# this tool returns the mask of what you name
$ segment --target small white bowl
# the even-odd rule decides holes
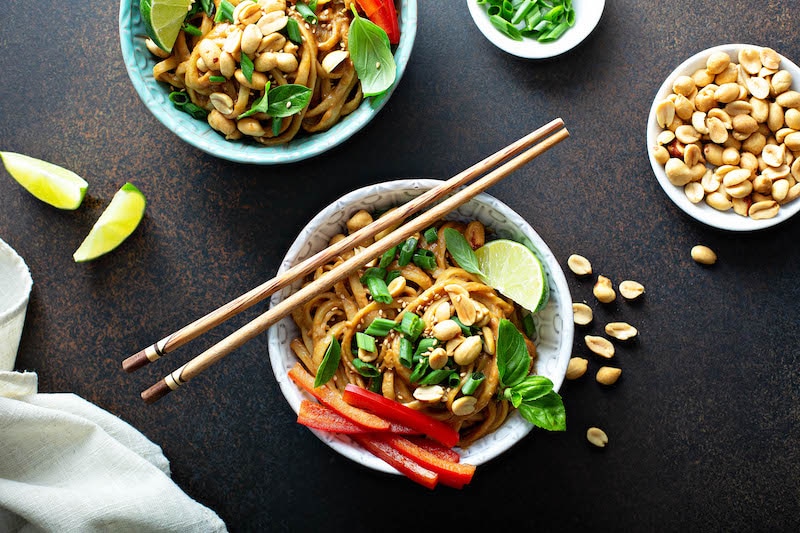
[[[486,194],[482,194],[451,213],[447,218],[464,221],[477,219],[493,230],[496,237],[515,240],[535,249],[538,257],[544,264],[550,289],[550,302],[534,317],[537,328],[537,372],[551,379],[557,392],[562,384],[572,349],[574,329],[572,314],[571,298],[565,276],[556,259],[545,243],[524,219],[503,203]],[[326,247],[331,236],[343,232],[347,218],[361,208],[376,211],[405,203],[442,182],[434,180],[411,179],[380,183],[359,189],[344,196],[316,215],[300,233],[282,261],[278,274]],[[268,349],[273,372],[284,395],[294,411],[298,412],[302,400],[308,398],[291,380],[286,373],[298,362],[288,343],[300,333],[290,316],[268,329]],[[514,413],[497,431],[479,440],[463,452],[462,459],[467,463],[479,465],[499,455],[527,435],[533,426],[522,418],[518,413]],[[318,438],[338,452],[356,462],[379,471],[397,473],[393,468],[357,445],[349,437],[312,430]],[[300,287],[299,283],[274,295],[270,305],[276,305]]]
[[[33,282],[28,268],[23,259],[4,241],[0,239],[0,371],[9,371],[13,370],[19,344],[23,329],[29,297]]]
[[[733,60],[737,61],[739,51],[744,48],[762,49],[761,46],[746,44],[726,44],[704,50],[694,55],[683,62],[668,76],[659,89],[653,101],[648,118],[647,127],[647,151],[651,166],[660,185],[670,199],[683,211],[696,220],[715,228],[739,232],[760,230],[774,226],[790,218],[800,210],[800,198],[781,206],[777,216],[770,219],[756,220],[736,214],[732,209],[722,212],[707,205],[704,201],[694,204],[688,200],[683,188],[672,184],[666,176],[664,166],[659,164],[654,158],[653,147],[657,146],[656,138],[663,129],[658,125],[655,115],[656,106],[671,93],[674,80],[680,75],[690,75],[700,68],[705,68],[707,59],[712,53],[720,51],[729,54]],[[781,68],[791,73],[793,80],[791,88],[796,91],[800,82],[800,67],[782,55]]]
[[[484,36],[497,47],[512,55],[528,59],[543,59],[558,56],[572,49],[581,43],[594,29],[600,21],[604,8],[605,0],[573,0],[572,4],[575,11],[575,25],[564,33],[560,38],[553,42],[547,43],[540,43],[533,39],[525,38],[521,41],[516,41],[508,37],[495,28],[491,23],[485,6],[478,4],[476,0],[466,0],[468,8],[475,24]]]

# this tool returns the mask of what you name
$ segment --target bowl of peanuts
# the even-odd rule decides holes
[[[747,44],[727,44],[701,51],[685,61],[674,70],[659,88],[650,110],[647,129],[647,144],[650,163],[661,186],[671,200],[689,216],[712,227],[732,231],[753,231],[773,226],[788,219],[800,209],[800,67],[771,48]]]
[[[572,351],[574,328],[571,297],[564,273],[558,261],[541,237],[522,217],[501,201],[485,193],[454,209],[445,219],[465,223],[477,220],[485,229],[484,237],[486,241],[500,238],[509,239],[522,243],[533,250],[543,265],[550,293],[547,305],[532,316],[536,333],[530,338],[536,346],[536,373],[547,377],[553,382],[554,390],[558,391],[563,382]],[[341,197],[317,214],[301,231],[287,252],[279,268],[279,275],[298,263],[324,249],[347,233],[358,229],[364,223],[356,220],[368,212],[378,216],[391,208],[408,202],[442,182],[429,179],[402,179],[365,186]],[[309,397],[289,378],[288,373],[300,360],[292,348],[294,340],[302,337],[300,329],[290,315],[272,326],[267,333],[267,343],[272,371],[288,403],[295,412],[299,411],[302,400]],[[534,427],[515,412],[494,431],[483,436],[459,452],[464,463],[479,465],[495,458],[525,437]],[[359,446],[347,436],[313,430],[317,437],[341,455],[370,468],[389,473],[397,473],[394,469]],[[303,286],[299,282],[271,296],[270,304],[273,308]]]

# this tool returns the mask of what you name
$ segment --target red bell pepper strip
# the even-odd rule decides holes
[[[460,462],[461,457],[458,452],[426,437],[413,436],[409,435],[405,438],[416,445],[441,458],[441,459],[457,463]]]
[[[297,422],[311,428],[328,432],[342,434],[356,434],[361,433],[374,432],[375,430],[364,427],[349,420],[330,408],[322,404],[309,400],[302,400],[298,415]],[[399,424],[391,423],[388,430],[390,433],[406,435],[417,435],[420,433],[405,426]],[[425,438],[424,440],[436,446],[442,446]],[[455,452],[451,452],[457,456],[459,455]]]
[[[459,434],[453,428],[418,411],[353,384],[347,384],[342,397],[347,404],[367,410],[383,418],[408,426],[449,447],[455,446],[459,440]]]
[[[390,423],[380,417],[348,404],[335,392],[326,386],[314,387],[314,377],[309,373],[298,363],[288,373],[289,377],[299,386],[315,397],[319,401],[349,420],[374,431],[387,431],[390,427]]]
[[[395,7],[394,0],[356,0],[356,2],[369,20],[384,30],[387,34],[390,44],[398,45],[400,38],[400,32],[398,18]]]
[[[472,480],[476,467],[472,465],[445,460],[408,440],[399,436],[388,434],[375,434],[374,438],[385,443],[415,462],[439,475],[439,481],[443,484],[455,488],[461,488]]]
[[[380,438],[383,435],[376,433],[371,434],[357,434],[351,436],[356,442],[371,453],[396,469],[412,480],[424,486],[429,489],[433,489],[437,484],[439,477],[435,472],[427,469],[398,451]]]

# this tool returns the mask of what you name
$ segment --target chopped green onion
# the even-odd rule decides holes
[[[380,376],[381,374],[380,370],[372,364],[362,361],[361,359],[355,358],[353,361],[353,365],[358,373],[365,377],[374,378]]]
[[[356,343],[359,348],[365,351],[370,352],[376,352],[377,350],[375,338],[365,333],[357,332],[356,335]]]
[[[517,8],[512,17],[510,21],[512,24],[516,25],[520,23],[534,7],[534,2],[530,0],[524,0]]]
[[[317,5],[317,0],[309,0],[308,5],[311,10],[316,11]]]
[[[438,240],[438,233],[436,228],[435,227],[431,227],[424,232],[423,235],[427,243],[431,243]]]
[[[544,43],[553,41],[561,37],[565,31],[575,25],[575,12],[571,0],[474,0],[481,5],[485,5],[492,25],[499,31],[510,38],[519,41],[525,38],[531,38]]]
[[[288,17],[287,23],[285,27],[288,38],[293,42],[298,45],[302,44],[302,35],[301,35],[298,22],[294,18]]]
[[[465,395],[472,395],[477,389],[480,385],[485,379],[485,375],[481,372],[474,372],[470,374],[462,387],[461,392]]]
[[[424,354],[438,345],[438,339],[434,338],[425,337],[420,340],[414,353],[414,358],[416,359]]]
[[[399,359],[402,365],[410,369],[413,365],[413,343],[409,339],[405,337],[401,337],[399,345]]]
[[[470,336],[476,333],[478,329],[473,326],[468,326],[464,324],[457,316],[452,316],[450,319],[457,323],[461,329],[464,336]]]
[[[401,276],[401,271],[397,270],[392,270],[387,273],[385,281],[387,285],[394,279]]]
[[[458,378],[458,374],[452,370],[448,369],[437,369],[439,370],[434,370],[428,374],[422,379],[419,381],[420,385],[435,385],[447,380],[454,374]]]
[[[522,36],[519,29],[518,29],[500,15],[491,15],[490,20],[491,24],[502,33],[513,40],[522,41]]]
[[[316,24],[318,20],[316,15],[314,9],[310,8],[307,4],[298,1],[295,6],[297,11],[304,19],[304,20],[310,24]]]
[[[382,379],[383,375],[382,373],[377,376],[373,377],[370,381],[369,385],[369,389],[371,392],[380,393],[382,388]]]
[[[227,21],[232,23],[235,22],[233,16],[234,7],[231,3],[226,0],[222,0],[219,5],[217,12],[214,18],[214,21],[217,22]]]
[[[174,91],[169,94],[169,99],[176,108],[190,115],[195,119],[205,120],[209,112],[193,103],[187,93],[183,91]]]
[[[184,32],[190,35],[195,36],[200,36],[202,35],[202,31],[197,27],[191,24],[185,23],[184,22],[183,28]]]
[[[422,358],[417,364],[411,374],[409,380],[413,383],[419,382],[423,377],[429,368],[428,358]]]
[[[453,388],[458,386],[459,385],[461,380],[459,375],[458,372],[452,371],[450,375],[448,377],[448,386]]]
[[[241,70],[247,81],[252,83],[252,76],[254,72],[254,65],[248,54],[242,53],[240,62],[241,64]]]
[[[379,262],[379,267],[384,268],[388,267],[394,259],[397,250],[397,246],[394,246],[382,254],[381,258]]]
[[[366,284],[371,296],[374,301],[385,304],[389,304],[393,301],[390,293],[389,293],[387,285],[383,279],[375,276],[366,277]]]
[[[398,266],[405,266],[409,264],[412,260],[413,254],[417,247],[418,240],[414,237],[410,237],[403,243],[400,249],[398,260]]]
[[[213,83],[223,83],[227,81],[227,80],[228,79],[223,76],[216,75],[213,75],[209,76],[209,81]]]
[[[397,328],[400,332],[407,336],[412,342],[416,340],[425,328],[425,322],[420,317],[415,314],[410,312],[405,312],[400,324]]]
[[[200,3],[204,11],[209,17],[213,18],[215,13],[215,5],[213,0],[201,0]]]
[[[412,261],[418,266],[423,269],[428,270],[432,270],[436,269],[437,265],[436,259],[432,252],[427,250],[419,249],[412,255]],[[428,253],[421,253],[426,252]]]
[[[373,336],[385,336],[398,325],[395,321],[379,317],[374,319],[364,332],[365,334]]]
[[[359,280],[363,283],[366,283],[366,280],[371,277],[375,277],[384,280],[386,276],[386,271],[384,268],[376,267],[371,267],[366,269],[364,273]]]

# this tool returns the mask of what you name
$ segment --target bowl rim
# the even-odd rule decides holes
[[[710,207],[703,202],[696,204],[690,202],[683,191],[683,187],[674,186],[668,179],[663,166],[656,161],[652,148],[657,145],[656,138],[662,129],[657,123],[655,116],[656,106],[671,92],[672,84],[678,76],[692,72],[705,63],[708,56],[717,51],[725,52],[735,57],[740,49],[749,48],[763,49],[767,46],[742,43],[728,43],[704,49],[692,55],[679,64],[666,78],[655,93],[648,115],[646,126],[646,149],[652,170],[660,186],[673,203],[691,218],[714,228],[734,232],[748,232],[757,231],[773,227],[784,222],[800,211],[800,198],[781,206],[778,216],[768,219],[757,220],[739,215],[730,210],[722,212]],[[800,67],[778,51],[781,58],[781,67],[792,73],[792,88],[796,91],[800,73]]]
[[[572,302],[565,274],[551,250],[540,236],[518,213],[496,198],[482,192],[472,200],[501,211],[511,225],[516,226],[537,249],[555,286],[550,289],[558,295],[557,311],[561,321],[561,341],[554,359],[557,363],[552,379],[555,391],[560,390],[565,378],[566,370],[572,350],[574,331],[572,316]],[[359,188],[342,196],[324,208],[305,225],[287,251],[278,270],[278,275],[289,267],[287,257],[295,257],[303,251],[308,235],[316,231],[326,222],[341,217],[341,205],[361,205],[378,190],[422,192],[442,183],[442,180],[410,178],[377,183]],[[288,340],[279,338],[278,328],[272,326],[267,333],[270,364],[283,396],[296,414],[301,399],[307,397],[288,377],[279,350]],[[335,435],[311,429],[312,433],[340,454],[362,465],[382,472],[399,474],[395,469],[364,450],[346,436]],[[485,451],[471,455],[465,455],[464,459],[477,466],[496,458],[520,441],[533,429],[533,425],[524,420],[516,410],[511,417],[501,426],[510,428],[507,436]],[[270,306],[274,306],[283,299],[289,288],[274,295],[270,300]],[[292,320],[289,316],[283,320]]]
[[[573,6],[577,5],[581,8],[580,12],[576,7],[576,25],[555,41],[550,43],[540,43],[531,39],[526,39],[522,41],[515,41],[500,33],[491,23],[485,9],[474,0],[466,0],[470,14],[475,24],[486,39],[505,52],[524,59],[548,59],[564,54],[581,44],[594,30],[601,20],[605,5],[605,0],[573,0]],[[589,16],[584,19],[579,13],[581,12]]]
[[[0,325],[9,321],[20,313],[25,311],[28,305],[33,284],[32,277],[29,268],[22,257],[6,242],[0,238],[0,264],[3,268],[4,274],[13,276],[20,285],[15,290],[16,298],[11,301],[8,306],[0,309]]]
[[[153,61],[144,44],[145,32],[138,9],[138,0],[120,0],[119,23],[120,48],[127,73],[141,102],[161,124],[188,144],[210,155],[233,162],[266,165],[293,163],[317,156],[343,143],[365,127],[385,105],[397,87],[405,71],[411,55],[417,32],[417,0],[402,0],[402,7],[399,11],[401,34],[400,41],[394,54],[398,72],[393,84],[382,96],[365,99],[357,109],[326,131],[312,134],[280,146],[264,146],[253,143],[234,142],[226,140],[206,124],[174,108],[168,99],[166,88],[151,77]]]

